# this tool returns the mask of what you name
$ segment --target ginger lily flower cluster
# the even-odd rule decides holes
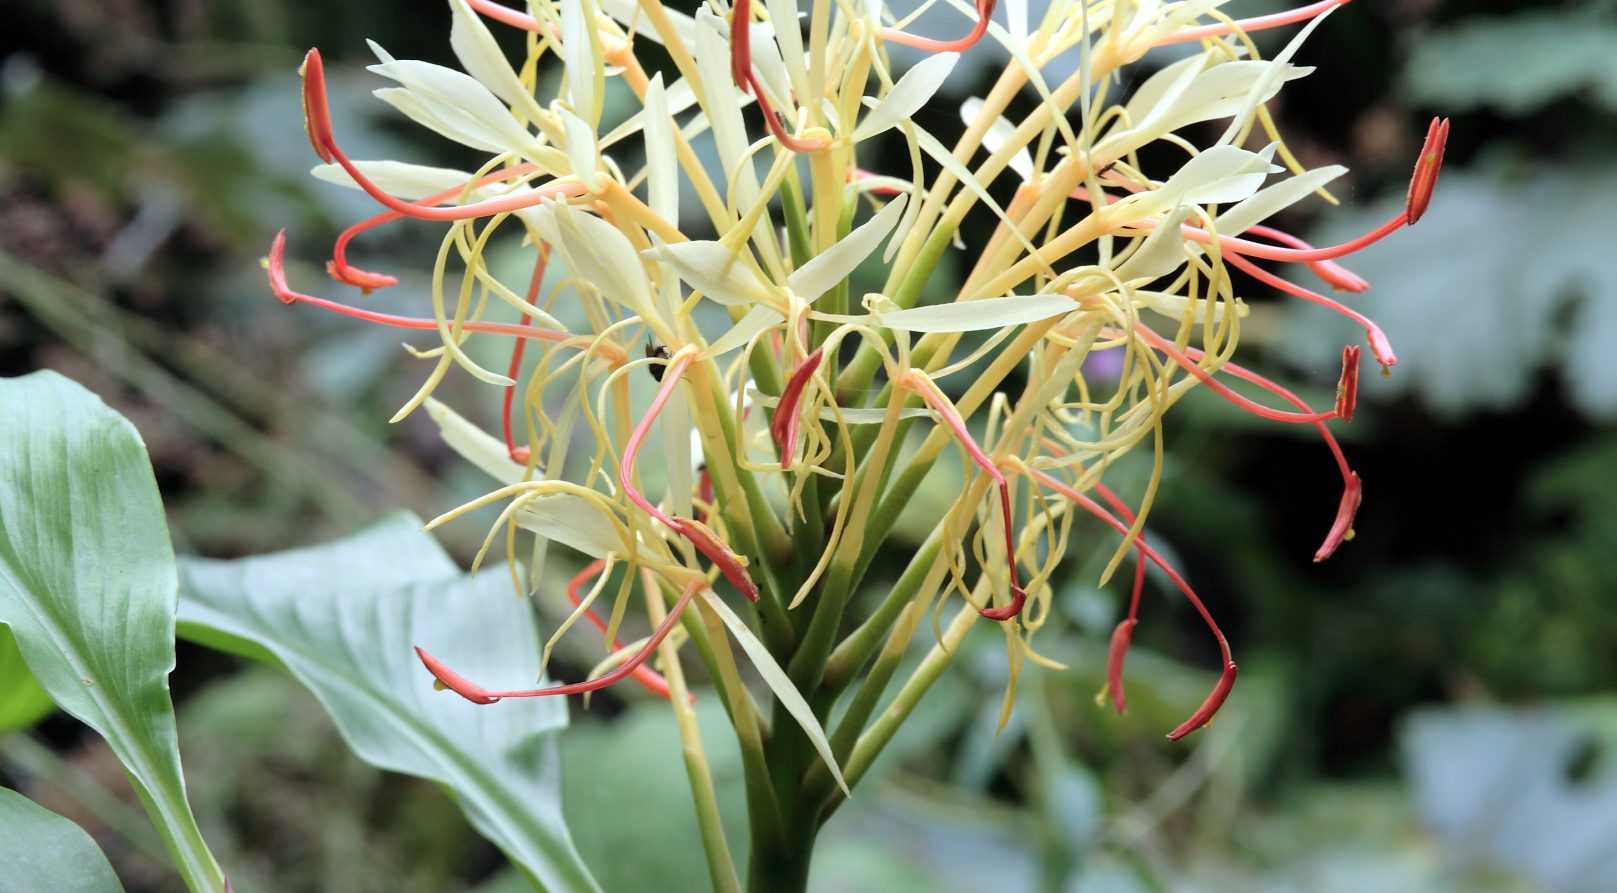
[[[1127,611],[1112,636],[1107,691],[1121,713],[1125,655],[1138,620],[1146,562],[1158,565],[1205,621],[1221,650],[1221,676],[1201,707],[1168,735],[1177,739],[1206,724],[1232,691],[1237,667],[1224,635],[1193,589],[1141,535],[1156,492],[1168,409],[1199,386],[1272,423],[1314,425],[1337,463],[1344,493],[1315,560],[1349,540],[1362,486],[1328,427],[1353,416],[1361,347],[1345,346],[1336,405],[1317,410],[1277,383],[1235,363],[1250,280],[1331,308],[1362,325],[1372,358],[1386,370],[1398,361],[1384,332],[1349,306],[1259,264],[1305,265],[1338,292],[1361,292],[1369,285],[1337,261],[1421,218],[1437,180],[1449,124],[1434,121],[1411,182],[1405,211],[1345,245],[1315,247],[1263,221],[1324,189],[1344,168],[1304,169],[1286,148],[1265,106],[1290,81],[1310,73],[1292,60],[1341,0],[1239,22],[1221,13],[1222,0],[1056,0],[1031,30],[1025,0],[1005,0],[1002,26],[993,0],[957,3],[965,36],[916,34],[878,3],[711,0],[688,17],[652,0],[530,0],[525,12],[487,0],[450,0],[451,44],[463,71],[376,52],[373,72],[393,82],[375,95],[418,123],[487,157],[476,171],[349,158],[329,109],[321,54],[311,49],[302,68],[306,123],[321,178],[363,190],[386,209],[343,232],[326,267],[335,284],[378,293],[399,281],[347,261],[355,237],[404,218],[446,227],[431,273],[432,316],[401,316],[292,290],[283,232],[268,252],[269,286],[280,300],[437,335],[436,347],[414,351],[430,371],[396,419],[425,407],[450,444],[499,483],[488,495],[433,521],[441,525],[483,504],[504,506],[483,552],[501,535],[513,559],[519,530],[533,535],[531,581],[551,541],[585,554],[592,563],[566,588],[574,613],[598,625],[611,656],[584,682],[512,691],[487,690],[419,648],[420,659],[442,686],[476,702],[594,691],[626,677],[683,704],[675,655],[689,643],[714,678],[743,740],[766,733],[734,671],[732,640],[755,663],[791,722],[825,763],[754,769],[829,797],[863,773],[914,699],[870,719],[922,620],[956,593],[966,603],[946,626],[934,620],[941,662],[976,622],[997,623],[1007,639],[1012,685],[1025,660],[1056,667],[1033,644],[1051,609],[1051,576],[1072,548],[1112,550],[1106,577],[1133,551],[1138,557]],[[966,482],[890,591],[866,617],[847,617],[851,596],[904,508],[953,444],[965,458]],[[952,145],[913,121],[965,52],[1009,60],[986,96],[966,101]],[[503,440],[478,429],[431,395],[454,370],[504,390]],[[521,291],[492,272],[487,249],[507,234],[531,247],[532,273]],[[1146,488],[1127,498],[1106,486],[1106,472],[1136,448],[1155,453]],[[653,632],[625,648],[615,636],[640,587]],[[1170,43],[1200,47],[1141,80],[1118,75]],[[505,371],[480,366],[467,347],[474,339],[510,342]],[[1248,32],[1286,26],[1297,30],[1276,56],[1262,59]],[[1092,516],[1121,536],[1120,543],[1072,542],[1077,517]],[[969,213],[992,215],[992,237],[960,250],[960,226]],[[1085,380],[1085,360],[1108,351],[1121,356],[1118,381]],[[934,275],[949,251],[972,261],[963,285],[946,289]],[[881,289],[854,296],[850,277],[869,260],[885,271]],[[1055,84],[1043,76],[1051,59],[1077,51],[1077,71]],[[526,55],[509,59],[490,27],[522,31]],[[909,157],[903,170],[866,170],[877,146]],[[905,72],[893,65],[892,43],[930,52]],[[830,704],[846,691],[858,692],[829,735]],[[1267,392],[1285,409],[1240,394],[1232,381]],[[905,688],[930,684],[926,663]],[[741,614],[715,593],[739,594]],[[1015,189],[1002,205],[989,188]],[[1219,133],[1207,146],[1186,136]]]

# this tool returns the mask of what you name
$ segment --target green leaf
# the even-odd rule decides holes
[[[187,885],[194,890],[224,889],[224,876],[205,844],[186,797],[167,677],[174,666],[176,568],[153,472],[140,437],[133,426],[81,386],[52,372],[41,372],[0,382],[0,624],[9,625],[28,667],[57,704],[101,734],[127,770],[137,794],[163,836]]]
[[[0,827],[6,832],[0,835],[0,874],[6,889],[63,893],[122,893],[123,888],[105,856],[90,835],[74,823],[35,803],[15,791],[0,788]]]
[[[1417,102],[1454,111],[1489,105],[1511,115],[1525,115],[1566,94],[1586,90],[1605,108],[1617,110],[1617,69],[1611,62],[1617,55],[1617,25],[1561,12],[1547,10],[1503,18],[1479,19],[1426,36],[1416,42],[1404,74],[1405,92]],[[1501,59],[1510,59],[1510,77],[1496,76]]]
[[[0,734],[29,728],[51,711],[54,705],[49,696],[39,685],[25,663],[8,627],[0,626]]]
[[[396,515],[355,536],[331,544],[232,562],[189,560],[182,564],[181,633],[187,637],[246,653],[270,654],[321,699],[353,751],[373,765],[443,783],[454,795],[474,826],[549,891],[598,890],[575,848],[562,817],[556,734],[566,723],[566,703],[560,699],[514,699],[483,707],[438,690],[411,650],[418,643],[473,678],[502,686],[527,687],[539,662],[539,640],[527,601],[513,597],[504,568],[466,578],[413,517]]]

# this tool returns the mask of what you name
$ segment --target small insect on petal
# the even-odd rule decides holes
[[[1167,738],[1176,741],[1208,724],[1225,702],[1233,687],[1237,673],[1237,664],[1233,661],[1227,662],[1218,682],[1201,705],[1187,720],[1167,734]]]
[[[1351,421],[1354,413],[1358,393],[1359,371],[1361,348],[1355,344],[1343,348],[1342,367],[1337,390],[1335,415],[1343,421]]]
[[[1409,186],[1406,213],[1407,224],[1413,225],[1424,215],[1430,203],[1441,170],[1451,123],[1448,118],[1434,118],[1431,123],[1420,155],[1418,159]]]

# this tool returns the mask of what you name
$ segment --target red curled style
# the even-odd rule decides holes
[[[823,350],[817,350],[806,357],[794,371],[784,388],[770,425],[770,430],[783,468],[790,466],[796,446],[799,427],[800,402],[807,385],[814,373],[819,367],[823,358]]]

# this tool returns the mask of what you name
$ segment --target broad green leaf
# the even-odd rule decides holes
[[[49,696],[40,686],[27,666],[8,627],[0,626],[0,735],[29,728],[52,711],[54,705]]]
[[[356,536],[331,544],[233,562],[192,560],[182,564],[181,630],[189,638],[208,631],[255,644],[272,655],[323,702],[354,752],[372,765],[440,782],[452,792],[474,826],[549,891],[598,890],[575,849],[562,818],[555,735],[566,723],[566,703],[558,699],[517,699],[483,707],[434,689],[432,677],[422,668],[411,648],[421,645],[457,669],[487,684],[527,687],[539,662],[539,641],[527,601],[512,596],[504,568],[465,578],[413,517],[396,516]]]
[[[0,380],[0,624],[9,625],[28,667],[59,706],[99,732],[120,760],[191,890],[223,890],[225,878],[206,846],[187,801],[167,678],[175,664],[175,563],[155,479],[140,436],[128,422],[79,385],[53,372],[38,372],[21,378]]]
[[[876,314],[883,327],[913,332],[961,332],[1000,328],[1038,321],[1076,309],[1077,305],[1068,296],[1056,294],[1003,297],[933,305]]]
[[[123,888],[102,851],[90,835],[73,822],[33,802],[21,794],[5,788],[0,789],[0,863],[0,888],[17,891],[50,891],[54,893],[122,893]]]
[[[1617,111],[1617,67],[1611,63],[1617,56],[1617,24],[1591,16],[1571,15],[1572,10],[1543,10],[1510,16],[1469,19],[1455,26],[1423,35],[1411,45],[1411,54],[1402,76],[1405,92],[1419,104],[1457,112],[1488,104],[1510,115],[1525,115],[1564,95],[1587,89],[1604,108]],[[1497,77],[1500,59],[1510,59],[1510,77]]]

